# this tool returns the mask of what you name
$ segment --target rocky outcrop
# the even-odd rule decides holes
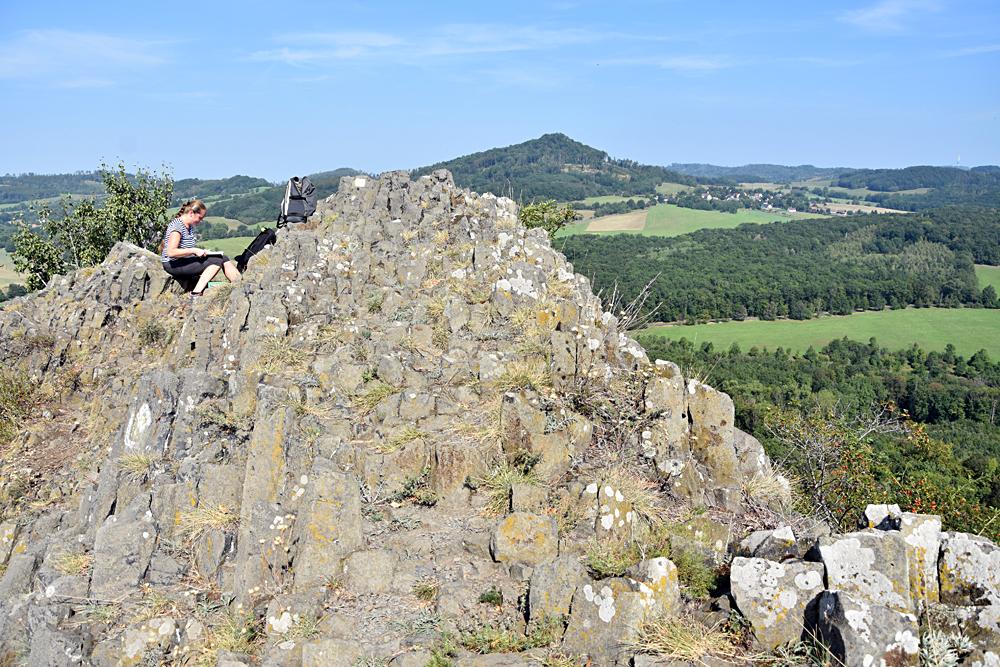
[[[55,278],[46,289],[0,308],[0,361],[17,373],[3,378],[42,386],[40,408],[5,451],[0,531],[0,663],[115,665],[173,663],[299,665],[364,664],[532,664],[543,651],[599,665],[630,662],[647,622],[681,614],[683,588],[671,555],[710,569],[729,565],[734,541],[743,557],[732,563],[731,593],[762,643],[772,646],[795,638],[795,623],[811,624],[854,655],[894,655],[893,642],[909,657],[910,638],[852,637],[842,622],[864,606],[895,619],[947,606],[959,625],[991,633],[996,621],[995,546],[943,532],[933,518],[902,514],[897,522],[819,541],[819,530],[775,526],[746,538],[737,529],[746,481],[773,473],[758,441],[735,428],[733,401],[664,360],[650,361],[541,231],[521,228],[512,200],[461,190],[443,170],[413,181],[405,173],[347,177],[309,223],[281,231],[276,245],[255,257],[241,283],[211,289],[193,305],[168,278],[153,254],[120,243],[102,266]],[[663,536],[667,505],[679,518]]]

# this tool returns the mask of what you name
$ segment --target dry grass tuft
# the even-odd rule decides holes
[[[224,615],[219,618],[218,622],[208,627],[207,638],[200,647],[194,663],[198,667],[215,667],[218,660],[217,655],[220,650],[241,654],[255,655],[263,643],[264,638],[262,623],[252,615]]]
[[[215,508],[209,507],[198,507],[180,514],[177,519],[177,528],[185,544],[192,544],[208,530],[219,530],[225,532],[233,531],[239,520],[239,515],[229,508],[221,505]]]
[[[144,453],[132,453],[121,455],[118,462],[120,473],[128,480],[138,483],[145,481],[149,476],[155,460],[151,455]]]
[[[604,480],[602,486],[610,486],[616,491],[620,491],[631,508],[639,524],[656,531],[665,524],[668,518],[668,510],[665,504],[663,496],[659,493],[657,483],[649,480],[644,477],[637,471],[627,466],[619,465],[610,470]]]
[[[485,515],[498,516],[506,513],[509,509],[511,489],[514,484],[528,484],[534,486],[538,486],[542,484],[540,477],[533,469],[531,465],[519,464],[512,464],[504,460],[485,477],[478,480],[478,485],[488,494],[488,500],[484,510]]]
[[[386,398],[397,392],[397,388],[391,386],[380,381],[376,380],[369,383],[362,392],[354,397],[353,403],[354,407],[358,410],[361,416],[367,416]]]
[[[745,497],[756,504],[777,509],[789,509],[794,505],[796,483],[795,478],[775,467],[770,473],[756,473],[752,478],[743,480],[742,490]]]
[[[529,389],[541,391],[552,387],[552,380],[548,364],[544,359],[519,359],[509,363],[495,383],[496,388],[502,392]]]
[[[54,567],[60,572],[67,575],[81,575],[86,573],[92,565],[94,559],[93,554],[83,554],[65,553],[58,556],[54,559]]]
[[[428,437],[426,433],[411,425],[405,427],[403,430],[382,443],[378,447],[379,453],[391,453],[397,451],[411,442]]]
[[[432,602],[437,598],[440,591],[441,583],[438,579],[432,578],[426,578],[419,581],[413,586],[412,590],[415,596],[419,599],[426,602]]]
[[[720,629],[719,625],[708,628],[703,626],[694,619],[682,617],[659,617],[647,620],[640,625],[638,637],[632,642],[632,648],[642,653],[657,655],[670,660],[688,661],[700,665],[707,664],[705,658],[712,657],[725,658],[734,658],[739,656],[739,650],[735,643],[735,637]]]
[[[256,361],[251,367],[251,371],[270,375],[274,375],[284,370],[300,370],[305,364],[307,357],[306,353],[302,350],[293,346],[287,337],[277,335],[264,337],[259,344],[260,353]]]

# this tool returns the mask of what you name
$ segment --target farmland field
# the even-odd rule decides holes
[[[732,228],[744,223],[765,223],[806,218],[819,218],[824,216],[799,213],[773,212],[745,209],[732,213],[684,208],[671,204],[661,204],[642,211],[636,211],[625,214],[598,217],[566,226],[557,233],[558,237],[586,233],[636,233],[647,236],[674,236],[684,234],[705,228]],[[645,215],[645,224],[640,226],[635,222]]]
[[[988,285],[992,285],[997,292],[1000,293],[1000,266],[976,265],[975,270],[979,283],[980,290]]]
[[[673,195],[693,189],[693,186],[686,185],[675,183],[662,183],[655,188],[657,193],[665,195]]]
[[[5,287],[12,283],[17,283],[22,281],[20,274],[16,273],[14,269],[13,261],[8,252],[4,249],[0,248],[0,287]]]
[[[969,356],[984,348],[994,358],[1000,357],[1000,310],[976,309],[911,308],[904,310],[859,313],[845,316],[829,316],[803,321],[784,320],[711,323],[692,326],[675,325],[649,328],[643,331],[674,340],[685,338],[697,344],[710,342],[718,349],[726,351],[734,341],[745,351],[754,346],[773,350],[779,347],[802,352],[811,345],[817,349],[834,339],[846,337],[863,342],[874,336],[880,345],[893,349],[907,348],[916,342],[928,350],[943,351],[948,343],[952,343],[960,355]]]
[[[223,239],[206,240],[199,244],[208,249],[219,250],[227,254],[230,258],[234,258],[235,256],[240,254],[255,237],[245,236],[247,237],[234,237]]]
[[[588,197],[581,201],[589,205],[626,202],[630,199],[636,200],[637,199],[644,199],[645,197],[641,195],[630,197],[611,195],[605,195],[601,196],[596,196]]]

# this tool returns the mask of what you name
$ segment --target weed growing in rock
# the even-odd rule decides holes
[[[352,667],[387,667],[389,663],[387,658],[377,656],[374,654],[367,654],[369,655],[359,656],[354,662]]]
[[[0,371],[0,444],[4,444],[10,440],[30,413],[35,388],[26,375],[12,370]]]
[[[589,544],[586,554],[586,559],[588,567],[597,578],[602,578],[622,576],[628,568],[642,560],[642,554],[637,544],[633,542],[622,543],[614,542],[601,542],[595,540]]]
[[[86,573],[90,568],[93,563],[93,554],[82,554],[64,553],[56,557],[54,563],[55,568],[60,572],[67,575],[81,575]]]
[[[658,484],[643,477],[641,473],[633,467],[622,465],[618,465],[610,470],[605,479],[603,486],[611,486],[615,491],[621,493],[625,502],[629,504],[636,520],[632,525],[655,530],[663,526],[667,518],[667,510],[658,489]]]
[[[632,648],[638,652],[660,656],[668,660],[688,661],[698,664],[703,664],[706,657],[734,658],[740,655],[733,636],[721,629],[719,625],[708,628],[703,626],[694,619],[685,617],[657,617],[645,620],[640,626],[638,636],[631,644]]]
[[[690,550],[678,549],[670,552],[670,559],[677,568],[679,580],[683,587],[682,591],[690,598],[699,599],[705,599],[709,598],[717,583],[717,573],[699,556]]]
[[[517,359],[507,365],[495,383],[496,388],[501,392],[505,392],[526,389],[531,389],[537,391],[542,391],[551,387],[552,379],[547,362],[542,359]]]
[[[195,662],[196,667],[212,667],[216,664],[218,651],[222,650],[238,653],[253,655],[257,652],[264,640],[263,626],[262,619],[258,619],[252,614],[242,615],[238,614],[232,615],[225,614],[218,618],[216,623],[208,628],[207,639],[201,647]]]
[[[141,345],[145,347],[166,345],[170,341],[171,333],[164,325],[157,320],[153,319],[149,319],[141,323],[138,329],[138,340]]]
[[[219,317],[223,315],[227,304],[233,291],[236,287],[236,283],[225,283],[225,284],[214,286],[210,292],[209,309],[209,314],[214,317]]]
[[[252,414],[242,414],[224,408],[221,401],[205,401],[198,409],[201,426],[214,426],[230,434],[236,434],[242,432],[247,433],[252,430],[254,421]]]
[[[428,487],[430,468],[426,466],[419,475],[407,478],[404,483],[401,489],[389,499],[395,502],[410,501],[417,505],[432,506],[437,503],[438,497]]]
[[[176,526],[185,543],[192,544],[208,530],[219,530],[224,532],[233,531],[239,519],[239,515],[227,507],[221,505],[215,508],[209,507],[198,507],[182,513],[178,516]]]
[[[478,487],[483,489],[489,497],[484,512],[489,515],[497,516],[506,513],[510,506],[510,496],[513,485],[518,484],[527,484],[533,486],[537,486],[541,484],[540,476],[532,469],[538,460],[536,456],[533,460],[522,457],[521,461],[510,463],[504,460],[487,476],[476,481]]]
[[[296,615],[295,620],[284,635],[285,639],[302,639],[307,640],[317,638],[321,633],[321,626],[326,617],[317,617],[310,615]]]
[[[494,587],[484,592],[479,596],[478,601],[483,604],[490,604],[496,606],[502,606],[504,599],[502,591]]]
[[[382,453],[389,453],[397,451],[411,442],[425,438],[427,434],[411,425],[408,425],[387,440],[382,442],[378,447],[378,451]]]
[[[145,453],[131,453],[122,455],[119,459],[119,470],[124,478],[136,483],[143,483],[149,476],[155,459],[150,455]]]
[[[920,651],[921,665],[925,667],[956,667],[962,663],[962,659],[976,648],[974,643],[962,635],[944,632],[936,629],[931,629],[921,639]]]
[[[273,375],[285,370],[300,370],[305,364],[307,355],[304,351],[293,346],[286,337],[278,335],[264,337],[259,344],[259,356],[251,368],[251,372]]]
[[[426,602],[430,602],[436,599],[440,590],[440,581],[434,578],[426,578],[419,581],[413,586],[412,590],[415,596],[419,599]]]
[[[367,304],[367,309],[368,313],[381,313],[385,297],[384,293],[379,293],[369,297]]]
[[[361,393],[354,397],[353,404],[361,416],[366,416],[372,412],[383,400],[397,391],[397,389],[380,381],[375,381],[368,384]]]
[[[563,624],[561,617],[546,616],[530,623],[526,634],[522,634],[508,628],[501,628],[494,626],[486,626],[462,633],[459,640],[466,649],[478,653],[516,653],[532,649],[547,647],[556,641]]]

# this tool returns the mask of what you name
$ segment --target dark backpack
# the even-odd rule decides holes
[[[275,243],[277,236],[276,230],[265,228],[251,242],[243,252],[235,258],[237,263],[237,268],[242,274],[246,269],[251,258],[262,251],[266,247]]]
[[[298,223],[305,222],[309,216],[315,213],[317,199],[314,186],[308,177],[293,177],[287,183],[277,223],[279,228],[289,223]]]

